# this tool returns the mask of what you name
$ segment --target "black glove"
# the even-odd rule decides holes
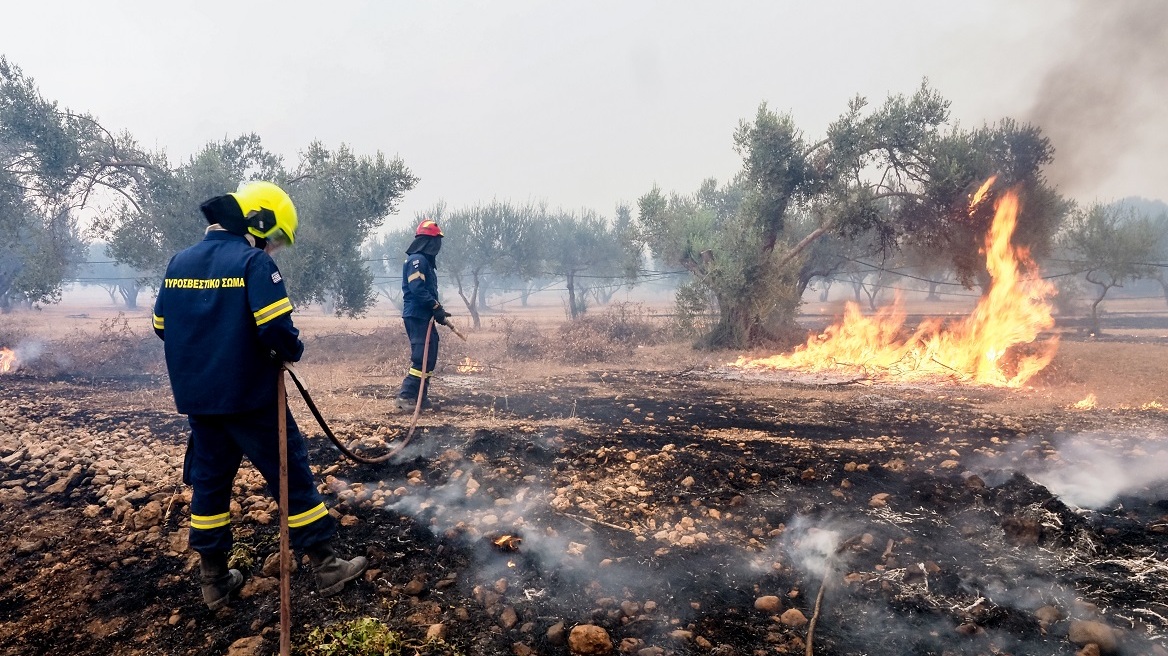
[[[436,323],[446,325],[447,319],[451,314],[445,310],[441,304],[437,304],[433,310],[433,316]]]

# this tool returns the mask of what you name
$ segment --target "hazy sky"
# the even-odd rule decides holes
[[[358,153],[399,155],[421,180],[387,224],[396,227],[441,199],[454,207],[495,199],[540,200],[567,208],[590,207],[610,216],[617,202],[633,202],[655,184],[668,191],[693,192],[706,176],[726,180],[740,167],[731,133],[765,101],[772,109],[791,112],[808,137],[816,140],[856,93],[878,104],[890,93],[912,93],[924,77],[953,103],[953,117],[970,126],[1007,116],[1043,122],[1067,164],[1051,173],[1065,191],[1083,200],[1131,195],[1168,199],[1168,12],[1162,0],[919,0],[784,2],[591,1],[385,2],[58,2],[6,3],[0,28],[0,51],[37,81],[43,96],[98,117],[109,129],[130,131],[145,147],[163,149],[178,163],[206,142],[253,131],[290,162],[314,138],[331,147],[348,142]]]

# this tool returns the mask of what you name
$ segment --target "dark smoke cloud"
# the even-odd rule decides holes
[[[1157,188],[1144,191],[1144,195],[1168,195],[1168,158],[1157,146],[1166,146],[1165,131],[1168,124],[1168,3],[1163,0],[1111,0],[1080,3],[1060,41],[1058,33],[1044,36],[1067,44],[1042,79],[1026,120],[1041,127],[1056,148],[1054,164],[1047,171],[1050,180],[1067,193],[1080,198],[1092,196],[1114,175],[1136,176]],[[1136,150],[1143,156],[1139,169],[1125,168],[1124,160]]]

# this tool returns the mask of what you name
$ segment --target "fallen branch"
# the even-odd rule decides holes
[[[828,582],[833,570],[831,566],[833,557],[863,539],[862,535],[857,535],[840,543],[832,555],[824,563],[825,572],[815,602],[812,616],[809,621],[805,656],[812,656],[814,632],[821,609],[822,602]]]
[[[823,579],[817,595],[812,616],[809,623],[807,636],[805,656],[813,656],[813,639],[815,627],[820,613],[822,601],[824,596],[830,574],[830,567]]]
[[[614,529],[626,532],[633,532],[631,529],[592,518],[568,513],[560,512],[556,514],[579,521],[592,523]]]

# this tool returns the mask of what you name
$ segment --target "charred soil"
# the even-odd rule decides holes
[[[435,387],[447,400],[441,412],[422,416],[415,439],[398,460],[377,467],[347,463],[294,398],[292,407],[306,436],[321,486],[342,526],[338,551],[369,556],[370,572],[334,598],[318,597],[307,566],[293,574],[293,643],[302,651],[311,628],[375,617],[428,653],[565,655],[573,627],[592,624],[609,636],[614,654],[804,654],[813,616],[816,654],[1071,654],[1088,643],[1123,654],[1168,654],[1168,487],[1164,474],[1168,410],[1151,401],[1076,410],[1050,388],[1083,386],[1082,372],[1118,358],[1080,344],[1061,353],[1045,382],[1026,390],[969,389],[954,385],[810,384],[785,376],[745,376],[713,362],[657,364],[668,356],[642,353],[627,366],[558,368],[520,375],[512,364],[460,375],[448,367]],[[276,653],[280,595],[264,559],[277,551],[276,509],[255,472],[240,472],[233,517],[242,566],[249,578],[243,597],[217,613],[206,610],[196,590],[196,559],[186,546],[189,494],[180,483],[187,428],[171,410],[164,376],[68,378],[18,373],[0,381],[0,654],[189,654]],[[313,393],[336,433],[370,455],[402,435],[409,416],[389,413],[396,379],[354,374],[351,362],[303,367],[326,384]],[[1161,467],[1161,476],[1139,474],[1150,464]]]

